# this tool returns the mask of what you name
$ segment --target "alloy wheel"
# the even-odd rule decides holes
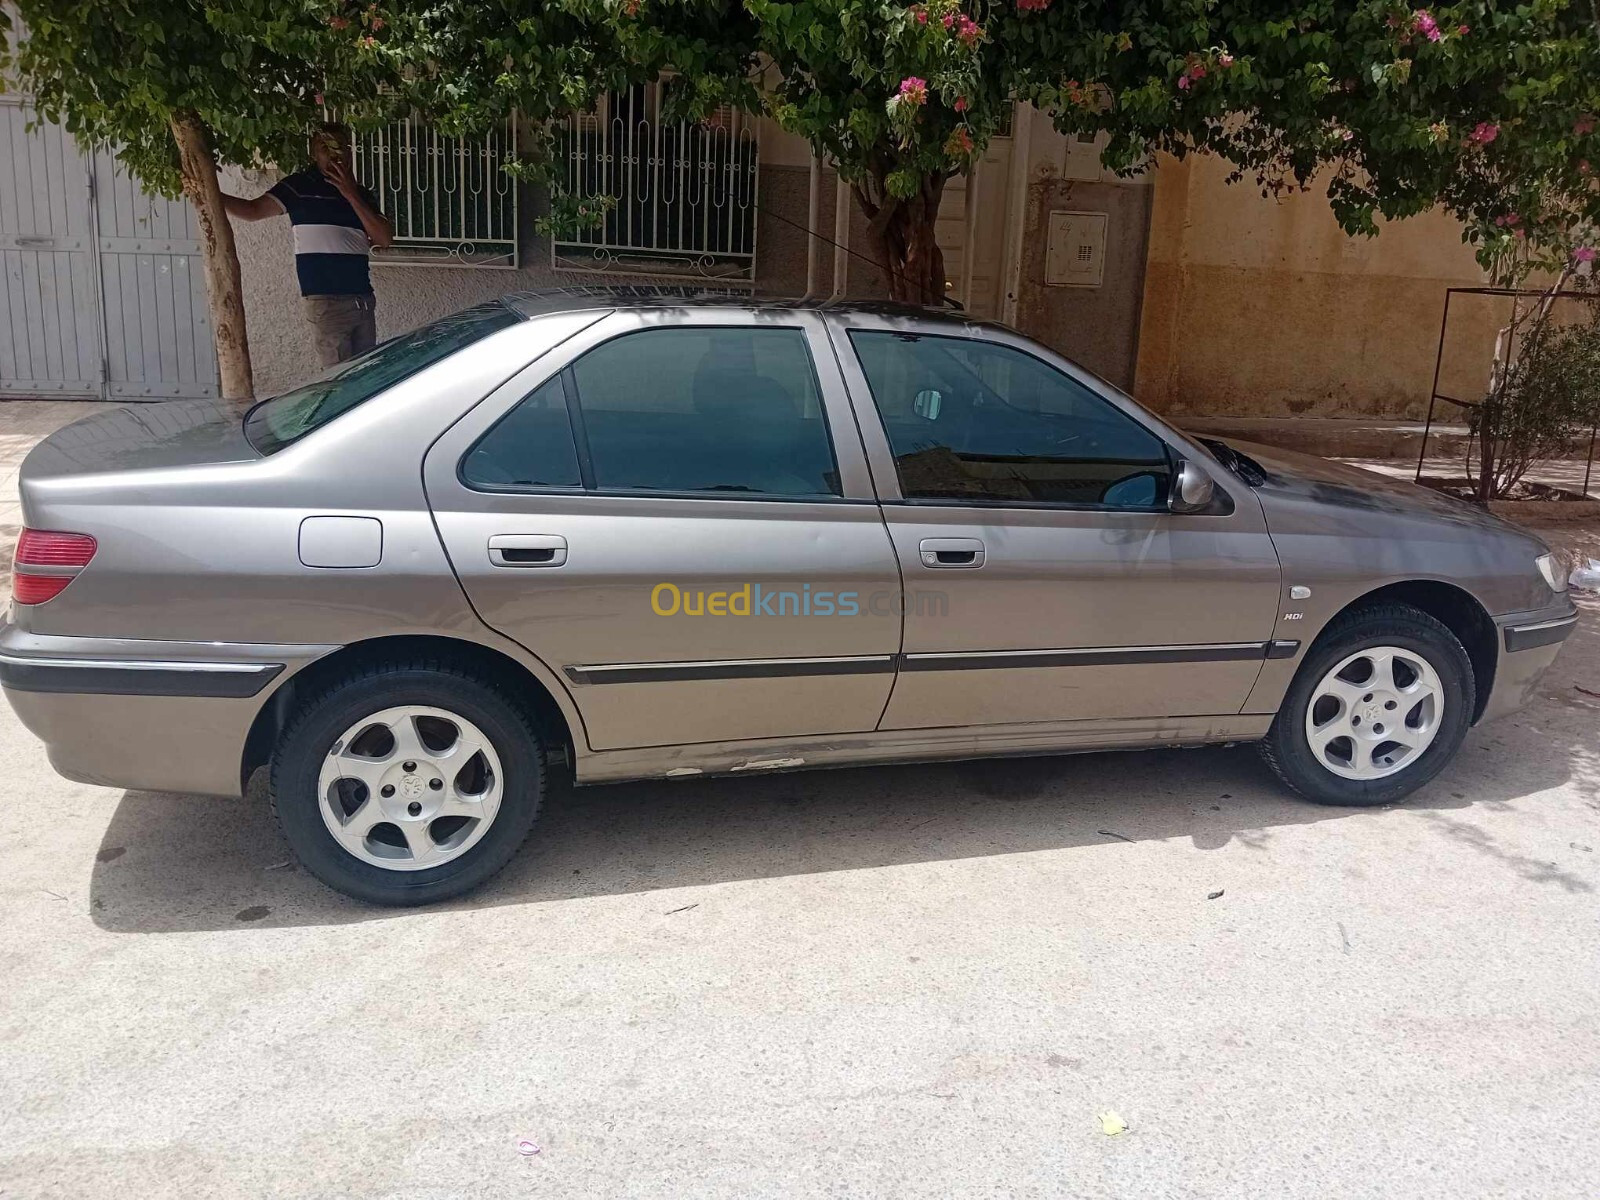
[[[1377,646],[1356,651],[1336,664],[1313,689],[1306,711],[1305,732],[1313,757],[1327,770],[1346,779],[1373,781],[1402,771],[1419,759],[1438,734],[1447,701],[1436,669],[1418,652],[1393,646]]]
[[[440,866],[464,854],[487,833],[499,810],[505,784],[500,759],[491,742],[475,724],[445,709],[414,704],[383,709],[352,724],[330,747],[319,776],[319,807],[326,827],[344,849],[362,861],[390,871],[415,871]]]

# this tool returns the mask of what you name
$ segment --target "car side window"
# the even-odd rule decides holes
[[[629,333],[596,347],[575,362],[570,371],[581,416],[580,453],[587,447],[594,488],[737,496],[834,497],[841,495],[840,479],[805,332],[800,328],[679,326]]]
[[[576,447],[561,375],[557,375],[534,390],[487,432],[467,454],[461,465],[462,480],[470,486],[487,488],[580,487],[581,478]]]
[[[889,438],[903,496],[908,499],[1060,504],[1142,510],[1164,506],[1172,476],[1166,443],[1101,396],[1041,360],[1009,346],[969,338],[858,330],[848,334]]]

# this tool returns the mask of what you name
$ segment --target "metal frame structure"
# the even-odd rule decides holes
[[[1482,400],[1469,400],[1440,393],[1439,387],[1445,343],[1452,300],[1457,294],[1487,296],[1500,298],[1543,297],[1551,293],[1538,289],[1481,287],[1451,287],[1446,289],[1446,299],[1440,327],[1430,399],[1414,479],[1419,482],[1423,477],[1427,446],[1438,401],[1444,401],[1459,408],[1475,410],[1482,407]],[[1583,496],[1588,497],[1600,430],[1600,421],[1591,429],[1582,490]],[[1600,303],[1600,295],[1562,288],[1554,293],[1554,299],[1578,299]]]
[[[356,175],[374,192],[394,228],[393,247],[372,256],[374,266],[444,266],[514,269],[519,265],[519,185],[503,168],[517,159],[517,121],[513,115],[480,137],[446,137],[417,117],[395,121],[379,129],[355,135]]]
[[[754,284],[758,220],[759,158],[755,123],[744,114],[727,107],[707,122],[662,121],[662,83],[658,81],[604,97],[594,112],[573,116],[555,125],[556,159],[564,165],[563,185],[570,195],[613,198],[615,205],[594,228],[551,237],[551,265],[554,270],[680,281],[686,277],[715,280],[729,286]]]

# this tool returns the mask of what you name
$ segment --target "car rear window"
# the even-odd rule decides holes
[[[385,390],[450,355],[522,319],[499,301],[456,313],[389,340],[307,385],[254,405],[245,416],[245,436],[259,453],[270,456]]]

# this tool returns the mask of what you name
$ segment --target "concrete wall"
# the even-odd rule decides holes
[[[1150,222],[1150,179],[1119,179],[1099,166],[1099,148],[1061,137],[1041,114],[1024,106],[1018,120],[1029,120],[1029,194],[1022,232],[1016,327],[1120,387],[1133,389]],[[1045,285],[1045,259],[1050,249],[1050,213],[1056,210],[1106,214],[1106,265],[1099,288]]]
[[[1427,407],[1447,286],[1482,286],[1484,277],[1454,220],[1439,211],[1387,226],[1375,239],[1351,239],[1338,227],[1320,191],[1269,201],[1250,182],[1228,185],[1224,163],[1194,156],[1182,163],[1164,158],[1157,166],[1136,383],[1138,398],[1160,411],[1222,415],[1306,415],[1420,417]],[[1467,389],[1478,386],[1493,338],[1494,305],[1461,300],[1453,310],[1447,374]]]

